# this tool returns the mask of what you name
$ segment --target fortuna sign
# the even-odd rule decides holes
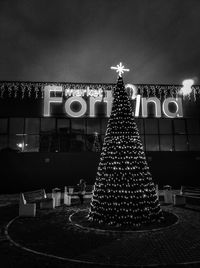
[[[103,91],[101,88],[97,89],[92,89],[88,87],[85,89],[74,89],[66,88],[63,93],[63,86],[52,86],[49,85],[44,87],[44,116],[47,117],[51,116],[51,112],[53,108],[57,105],[63,105],[66,116],[76,118],[83,117],[87,113],[87,117],[96,117],[96,103],[105,103],[106,107],[105,116],[109,117],[111,112],[112,104],[113,99],[111,90],[106,90],[103,97]],[[176,118],[183,117],[182,100],[181,98],[177,98],[169,97],[164,99],[162,103],[157,97],[143,97],[137,93],[137,87],[131,84],[127,84],[124,88],[132,90],[132,98],[135,109],[133,113],[136,117],[149,117],[149,105],[152,105],[154,108],[154,116],[159,118],[163,116],[169,118]],[[78,104],[79,109],[73,109],[73,104]]]

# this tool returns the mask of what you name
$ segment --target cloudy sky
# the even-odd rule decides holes
[[[127,82],[140,83],[180,84],[184,78],[195,78],[198,85],[200,80],[200,0],[55,0],[0,0],[0,80],[39,81],[80,82],[107,82],[112,83],[116,81],[116,74],[110,70],[110,66],[115,65],[121,61],[131,70],[124,78]]]

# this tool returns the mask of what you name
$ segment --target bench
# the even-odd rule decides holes
[[[183,205],[182,206],[186,205],[186,202],[195,203],[199,201],[200,201],[200,188],[193,187],[187,186],[181,186],[180,193],[178,194],[174,194],[174,205],[179,206]]]
[[[64,191],[64,203],[65,205],[70,206],[72,204],[73,200],[79,199],[78,192],[79,194],[79,187],[77,186],[65,186]],[[86,191],[84,197],[84,199],[91,199],[92,197],[94,185],[86,185]]]
[[[36,213],[36,204],[39,203],[41,209],[51,209],[55,208],[55,199],[52,197],[47,197],[46,193],[44,189],[39,189],[41,190],[37,190],[21,193],[20,192],[19,205],[19,216],[22,216],[35,217]]]

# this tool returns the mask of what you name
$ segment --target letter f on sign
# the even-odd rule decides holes
[[[62,103],[62,97],[51,97],[51,92],[62,92],[62,86],[45,86],[44,89],[44,116],[50,116],[50,104],[53,103]]]

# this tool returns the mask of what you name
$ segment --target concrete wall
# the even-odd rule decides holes
[[[55,187],[60,187],[63,189],[65,185],[72,185],[77,184],[80,178],[85,179],[90,184],[94,183],[100,154],[85,152],[79,153],[25,153],[3,152],[0,155],[1,170],[0,175],[1,186],[0,189],[0,193],[16,193],[22,191],[37,189],[43,187],[48,191]],[[158,183],[160,188],[169,183],[174,188],[178,188],[182,185],[192,185],[196,186],[200,185],[199,169],[200,167],[200,152],[148,152],[147,157],[152,174],[155,182]]]

